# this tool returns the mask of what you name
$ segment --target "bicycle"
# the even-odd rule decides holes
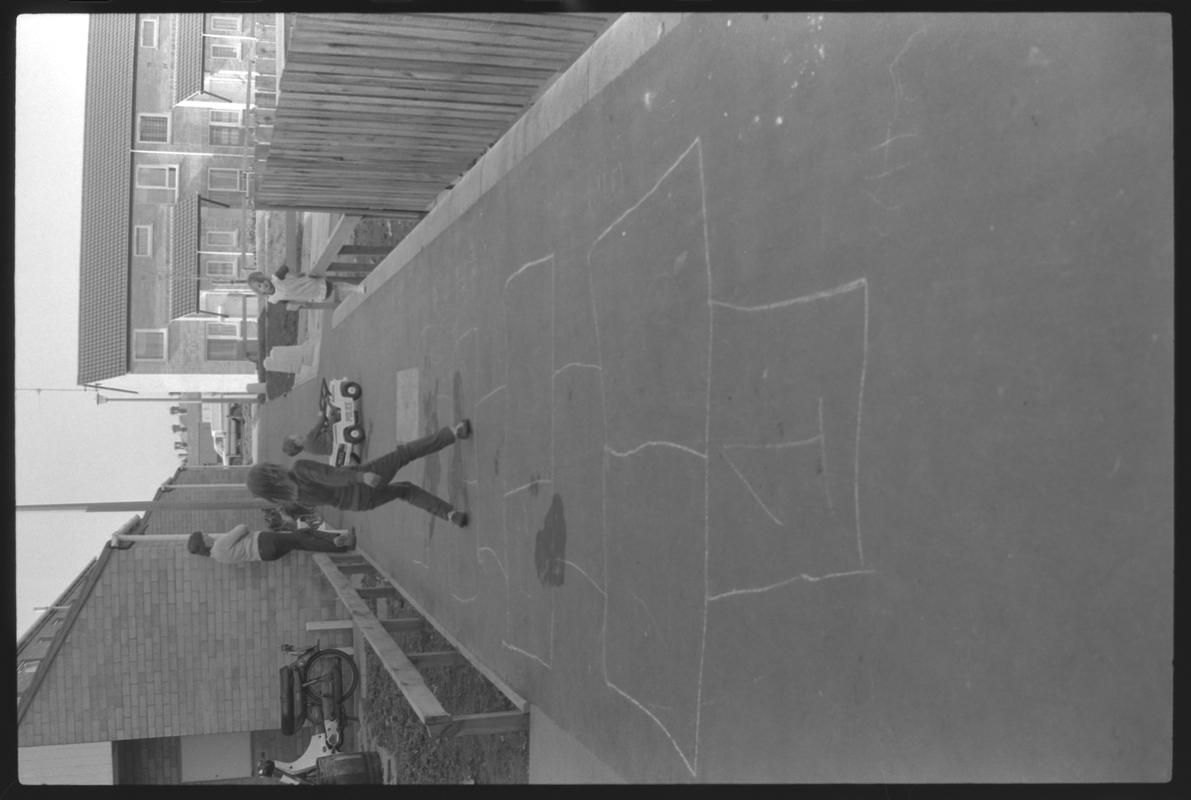
[[[363,757],[366,775],[373,779],[373,767],[379,765],[379,755],[339,753],[347,721],[358,719],[345,714],[344,701],[354,693],[359,681],[359,670],[351,656],[341,650],[332,648],[322,649],[317,642],[303,650],[284,643],[280,649],[294,658],[293,662],[280,668],[281,730],[284,735],[290,735],[307,720],[317,728],[304,753],[292,762],[275,762],[263,751],[255,773],[260,777],[272,777],[277,772],[282,782],[295,784],[355,782],[356,772],[332,780],[328,774],[346,762],[337,756],[350,756],[353,763]]]

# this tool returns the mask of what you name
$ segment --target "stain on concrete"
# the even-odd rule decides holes
[[[543,528],[538,531],[535,538],[535,564],[538,577],[543,586],[556,587],[563,585],[565,577],[566,525],[563,505],[560,494],[555,493],[545,516]]]

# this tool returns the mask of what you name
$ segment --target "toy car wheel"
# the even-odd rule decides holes
[[[346,428],[343,433],[345,439],[349,442],[354,444],[362,442],[365,437],[365,432],[359,425],[353,425]]]
[[[347,382],[341,385],[341,391],[344,396],[355,399],[360,397],[362,393],[362,388],[358,383],[352,382]]]

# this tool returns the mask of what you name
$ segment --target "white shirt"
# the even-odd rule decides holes
[[[217,537],[209,552],[211,558],[222,563],[237,563],[255,561],[260,561],[259,540],[259,531],[251,531],[244,523],[236,526],[230,531]]]

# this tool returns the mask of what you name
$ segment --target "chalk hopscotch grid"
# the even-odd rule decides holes
[[[667,168],[653,186],[594,239],[588,250],[588,280],[597,348],[602,354],[600,330],[590,272],[590,257],[598,243],[655,193],[668,177],[694,152],[700,184],[704,256],[707,270],[709,315],[706,377],[705,448],[710,442],[712,365],[715,311],[752,313],[819,301],[850,291],[862,290],[864,303],[863,348],[857,415],[854,467],[854,505],[859,568],[820,575],[801,573],[764,586],[744,587],[711,594],[710,589],[710,470],[708,453],[676,442],[653,440],[642,442],[626,450],[617,450],[604,443],[601,501],[605,582],[608,568],[607,477],[611,458],[628,458],[650,447],[667,447],[681,451],[704,461],[704,598],[695,707],[694,749],[688,754],[651,708],[662,708],[636,698],[609,679],[607,657],[608,595],[607,588],[570,559],[563,562],[580,575],[604,598],[601,665],[605,684],[651,719],[665,735],[692,777],[698,774],[704,672],[709,604],[767,592],[798,582],[811,582],[873,574],[877,570],[864,568],[859,508],[859,452],[864,384],[867,368],[869,299],[867,278],[860,278],[837,287],[766,304],[744,305],[711,299],[712,280],[702,142],[697,136],[682,154]],[[545,657],[508,642],[511,620],[511,575],[493,547],[476,545],[476,558],[494,561],[505,582],[506,596],[505,630],[501,645],[548,668],[552,668],[554,635],[554,605],[551,593],[549,652]],[[765,512],[781,525],[726,455],[730,449],[752,447],[786,447],[819,445],[827,472],[821,396],[818,400],[819,434],[804,440],[759,445],[723,444],[719,450]],[[606,386],[602,363],[570,362],[553,369],[551,381],[551,432],[554,418],[554,382],[562,372],[571,369],[593,369],[599,373],[605,438],[608,432]],[[538,484],[554,482],[554,444],[552,436],[550,476],[503,492],[506,499]],[[553,254],[523,264],[506,279],[505,288],[530,268],[555,258]],[[553,363],[555,343],[554,267],[551,263],[551,358]],[[506,381],[475,401],[475,409],[508,389],[508,362],[506,358]],[[502,513],[502,535],[508,552],[508,532]],[[824,488],[829,506],[834,507],[826,478]],[[478,452],[473,454],[477,479],[480,473]],[[456,347],[465,337],[478,333],[473,327],[457,340]],[[472,602],[476,597],[454,597],[460,602]],[[504,325],[507,351],[509,334],[507,320]],[[504,416],[507,433],[508,411]]]
[[[506,571],[506,619],[505,632],[501,642],[504,647],[534,660],[547,668],[551,668],[553,663],[555,604],[554,592],[547,592],[550,602],[547,652],[545,656],[523,648],[511,642],[511,585]],[[510,285],[530,268],[549,263],[551,301],[550,306],[550,364],[553,369],[555,341],[555,316],[554,287],[555,275],[554,252],[540,258],[527,262],[512,273],[505,281],[504,292],[508,291]],[[552,484],[554,476],[553,465],[553,378],[551,382],[550,407],[550,477],[529,482],[504,492],[503,500],[542,484]],[[505,335],[506,339],[506,374],[505,387],[509,385],[509,366],[512,359],[512,350],[509,344],[509,326],[507,322],[508,299],[503,303],[506,311]],[[508,527],[504,522],[507,515],[502,513],[506,556],[509,552]],[[507,442],[508,407],[504,416]]]

